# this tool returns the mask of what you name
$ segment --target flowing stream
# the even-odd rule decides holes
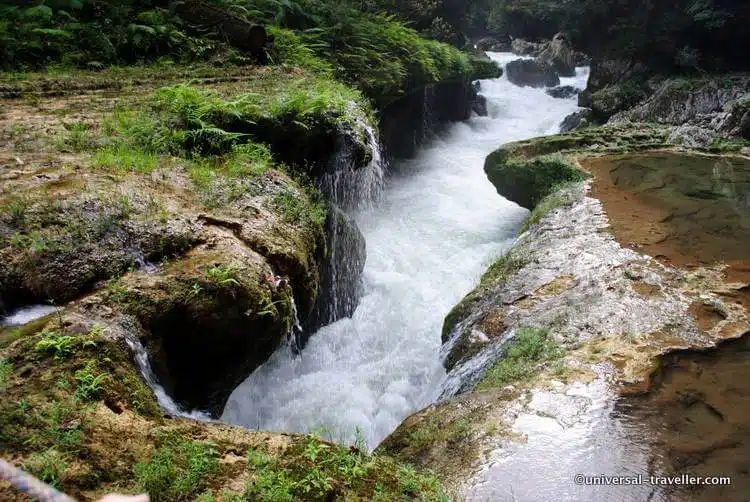
[[[295,357],[289,347],[283,347],[232,392],[221,419],[253,429],[292,431],[326,430],[332,439],[351,442],[357,435],[373,448],[397,427],[405,417],[437,399],[445,373],[440,360],[441,330],[444,317],[478,281],[485,268],[514,240],[517,229],[527,215],[527,211],[499,196],[484,175],[484,158],[503,143],[557,132],[563,117],[577,110],[576,99],[554,99],[540,89],[515,87],[504,78],[481,81],[481,93],[487,98],[489,117],[477,117],[452,125],[420,150],[416,158],[394,164],[379,204],[353,214],[367,241],[363,296],[353,316],[324,327],[314,334],[303,352]],[[562,84],[584,88],[588,74],[586,68],[580,68],[576,77],[563,79]],[[501,65],[519,57],[509,54],[491,54]]]

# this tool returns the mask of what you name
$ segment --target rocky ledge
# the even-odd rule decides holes
[[[435,470],[469,499],[485,500],[515,496],[531,500],[560,496],[585,497],[595,493],[575,487],[571,480],[577,468],[599,473],[624,468],[602,450],[623,451],[630,443],[611,432],[614,418],[606,412],[627,396],[649,394],[665,354],[708,349],[750,333],[747,264],[720,250],[731,241],[740,254],[746,236],[741,229],[716,248],[707,237],[692,248],[680,240],[696,236],[682,227],[681,212],[659,206],[648,190],[669,186],[647,178],[643,192],[636,191],[641,174],[627,175],[629,166],[654,161],[663,169],[677,158],[677,165],[691,161],[726,167],[735,173],[750,166],[745,157],[719,156],[669,146],[667,126],[628,123],[506,145],[488,157],[485,169],[500,194],[534,211],[516,241],[484,275],[480,284],[447,316],[443,332],[445,365],[449,371],[440,402],[408,418],[381,446],[380,450]],[[712,197],[731,215],[737,209],[718,186]],[[536,468],[548,474],[529,483],[525,476]],[[633,430],[643,438],[650,435],[636,424]],[[636,467],[646,473],[648,457]],[[688,192],[701,183],[688,180]],[[720,408],[723,415],[732,414],[731,406]],[[712,199],[706,189],[703,201]],[[597,491],[598,496],[615,495]]]

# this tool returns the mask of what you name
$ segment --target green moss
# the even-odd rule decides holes
[[[321,501],[339,497],[344,500],[396,500],[407,498],[416,498],[427,501],[448,501],[447,497],[437,478],[432,474],[418,471],[407,465],[399,464],[389,457],[378,455],[368,455],[359,450],[325,442],[314,436],[309,436],[305,439],[297,441],[280,455],[271,455],[260,449],[251,449],[248,453],[248,464],[252,477],[247,486],[246,499],[271,502],[302,500]]]
[[[750,140],[738,139],[733,139],[715,138],[710,146],[706,150],[712,153],[718,153],[739,152],[744,148],[750,148]]]
[[[540,221],[547,214],[556,209],[572,204],[576,199],[574,195],[569,191],[565,191],[565,184],[552,188],[551,193],[536,205],[527,219],[519,230],[519,234],[525,232],[532,226]]]
[[[37,334],[50,322],[54,314],[50,314],[30,322],[22,326],[16,327],[0,327],[0,349],[4,348],[17,340]]]
[[[509,278],[520,270],[529,263],[530,258],[513,249],[511,249],[506,252],[496,261],[492,264],[482,277],[480,282],[480,286],[495,286],[504,284]]]
[[[640,83],[626,82],[627,83],[609,85],[591,94],[590,98],[591,108],[595,118],[601,122],[606,122],[606,120],[617,112],[628,109],[636,104],[647,96],[647,91]]]
[[[5,359],[0,357],[0,392],[4,389],[6,381],[10,375],[13,371],[13,363]]]
[[[533,328],[521,328],[516,331],[515,337],[506,343],[499,360],[487,370],[475,389],[479,391],[502,387],[522,381],[534,375],[541,366],[562,357],[563,353],[550,337],[548,330]]]
[[[510,151],[503,148],[494,152],[487,157],[485,164],[485,171],[500,195],[524,207],[532,209],[558,186],[563,183],[583,180],[588,176],[576,168],[560,155],[537,156],[527,160],[516,156]]]
[[[157,429],[156,436],[159,445],[149,459],[137,463],[132,469],[139,488],[148,493],[152,501],[159,502],[174,500],[188,500],[205,488],[209,477],[219,469],[218,453],[215,446],[210,443],[190,440],[173,435],[160,435]]]

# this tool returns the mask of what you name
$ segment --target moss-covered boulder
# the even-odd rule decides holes
[[[46,169],[17,171],[14,178],[4,182],[0,191],[0,300],[9,309],[27,303],[53,301],[59,303],[68,301],[92,288],[99,281],[122,273],[131,267],[150,261],[157,261],[183,253],[199,240],[194,223],[182,215],[162,211],[160,194],[143,189],[143,182],[124,183],[105,175],[81,172],[72,167],[53,166]]]
[[[21,328],[13,337],[1,336],[0,340],[15,340],[9,345],[0,342],[0,449],[4,458],[80,501],[97,500],[107,493],[149,493],[152,500],[166,502],[189,500],[266,500],[283,495],[283,500],[396,500],[405,496],[434,500],[445,500],[445,493],[436,477],[383,455],[369,455],[360,449],[327,442],[316,436],[254,432],[234,426],[164,416],[149,388],[144,384],[123,337],[123,326],[78,309],[69,309],[32,327]],[[1,481],[0,496],[1,500],[27,500],[6,482]]]
[[[527,160],[515,157],[512,151],[507,149],[501,149],[494,152],[487,157],[485,164],[485,171],[489,179],[496,188],[499,194],[512,201],[524,207],[531,209],[554,189],[561,184],[572,181],[578,181],[584,179],[585,175],[564,159],[556,156],[542,156]]]

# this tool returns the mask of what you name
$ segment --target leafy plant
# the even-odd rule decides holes
[[[7,379],[13,371],[13,363],[4,358],[0,357],[0,390],[3,390],[5,387]]]
[[[83,122],[76,122],[69,124],[65,124],[65,128],[66,132],[57,139],[57,148],[62,151],[81,152],[91,148],[93,144],[93,140],[91,136],[91,125]]]
[[[151,500],[158,502],[169,500],[187,500],[205,488],[209,476],[218,470],[219,466],[218,455],[215,445],[208,442],[191,440],[173,436],[163,437],[163,443],[151,456],[148,460],[141,461],[134,466],[133,471],[139,487],[149,493]]]
[[[50,448],[42,453],[32,455],[23,467],[36,476],[42,481],[49,484],[54,487],[59,487],[61,475],[66,469],[68,465],[66,458],[58,451],[54,448]]]
[[[550,338],[547,330],[534,328],[521,328],[516,331],[515,338],[507,342],[498,361],[487,370],[477,387],[478,391],[501,387],[529,377],[544,363],[557,359],[563,355],[562,351]]]
[[[205,273],[208,278],[214,283],[219,286],[225,287],[231,285],[238,286],[239,282],[235,279],[236,269],[231,265],[218,265],[206,268]]]
[[[74,376],[77,386],[74,394],[74,398],[81,401],[89,401],[98,397],[102,390],[102,385],[110,375],[103,373],[96,374],[94,369],[96,364],[91,361],[84,368],[80,369],[75,372]]]
[[[36,351],[48,354],[52,354],[56,360],[66,359],[74,353],[75,337],[60,334],[56,331],[46,331],[41,334],[41,339],[36,343],[35,348]]]

